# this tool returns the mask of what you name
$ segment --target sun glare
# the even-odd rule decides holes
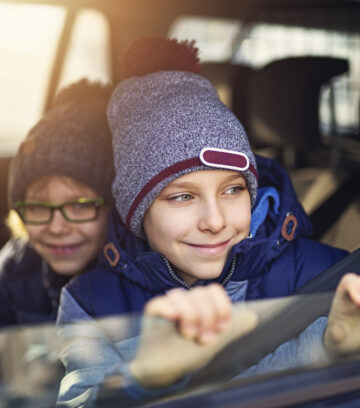
[[[6,2],[0,4],[0,113],[0,155],[5,156],[14,153],[21,140],[25,137],[30,128],[38,121],[43,111],[46,94],[57,48],[66,17],[66,9],[60,6],[44,5],[32,5]],[[88,9],[81,9],[77,13],[70,39],[61,70],[60,87],[83,77],[106,82],[110,80],[110,69],[109,32],[108,23],[103,14],[97,11]]]
[[[49,72],[66,14],[64,8],[56,6],[32,5],[0,3],[0,58],[1,62],[0,75],[0,109],[2,113],[0,121],[0,132],[1,154],[4,155],[12,152],[29,129],[39,117],[42,111],[45,91],[48,83],[43,79],[49,77]]]

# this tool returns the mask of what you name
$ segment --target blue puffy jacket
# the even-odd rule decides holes
[[[75,278],[63,289],[58,321],[62,324],[59,331],[64,341],[62,359],[68,372],[61,384],[57,407],[63,407],[93,406],[101,383],[114,372],[122,372],[126,393],[140,399],[156,396],[136,384],[127,372],[127,361],[133,357],[138,343],[139,327],[117,322],[116,335],[111,335],[92,322],[95,318],[130,312],[141,311],[146,301],[175,287],[187,287],[186,283],[168,267],[165,259],[158,253],[151,250],[145,241],[135,237],[124,229],[115,212],[110,219],[107,242],[95,268]],[[290,179],[282,167],[272,160],[257,158],[260,180],[259,198],[252,213],[251,236],[233,247],[223,271],[215,281],[223,285],[233,302],[244,300],[284,296],[290,294],[346,255],[346,252],[313,241],[307,237],[312,230],[309,220],[296,198]],[[249,370],[250,374],[267,372],[271,370],[294,367],[323,359],[322,334],[327,321],[324,317],[315,322],[297,338],[284,344]],[[210,281],[198,281],[196,285],[206,285]],[[65,324],[82,319],[82,324]]]
[[[24,241],[17,239],[10,239],[0,252],[0,327],[23,324],[31,324],[49,322],[55,322],[57,314],[61,288],[69,281],[69,278],[61,276],[55,273],[41,257]]]
[[[308,238],[313,231],[309,220],[297,198],[288,174],[276,161],[257,157],[259,176],[259,197],[252,215],[252,226],[253,236],[244,240],[233,247],[223,271],[218,278],[210,281],[198,281],[195,285],[205,285],[215,281],[222,284],[233,301],[285,296],[290,294],[345,256],[346,252],[314,241]],[[71,281],[66,288],[66,300],[62,305],[61,321],[71,321],[78,317],[72,301],[75,301],[88,316],[100,317],[142,310],[144,305],[150,298],[164,293],[170,289],[181,286],[186,288],[187,284],[168,267],[165,259],[158,253],[150,250],[146,242],[135,237],[124,228],[114,212],[110,220],[107,242],[95,268]],[[72,299],[71,304],[67,307],[68,299]]]

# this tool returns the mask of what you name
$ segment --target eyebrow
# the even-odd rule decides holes
[[[244,176],[240,173],[236,174],[229,175],[226,179],[226,181],[230,181],[238,179],[242,179],[242,180],[246,181]]]
[[[172,184],[167,186],[164,190],[175,188],[183,188],[185,189],[193,187],[194,183],[193,182],[189,182],[183,181],[185,182],[177,181],[179,182],[175,181]],[[223,183],[225,183],[240,179],[246,182],[246,181],[243,175],[239,173],[240,174],[233,174],[226,177],[223,181]]]

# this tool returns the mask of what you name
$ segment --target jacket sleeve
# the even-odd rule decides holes
[[[60,357],[66,369],[66,373],[61,383],[56,407],[90,407],[94,406],[99,386],[103,383],[108,374],[112,372],[120,365],[124,363],[123,359],[110,339],[96,323],[78,304],[65,288],[62,291],[58,316],[58,332],[62,346],[61,349]]]
[[[11,291],[9,285],[9,278],[11,278],[13,271],[14,261],[13,263],[14,251],[14,240],[9,240],[5,245],[0,252],[0,327],[4,327],[8,325],[12,325],[17,323],[16,318],[12,310],[11,306],[13,303],[11,297]]]
[[[294,291],[298,289],[306,283],[338,262],[348,254],[348,252],[328,245],[305,238],[301,238],[295,248],[295,262],[297,271]]]
[[[302,237],[293,241],[285,250],[281,255],[276,258],[271,266],[271,272],[264,277],[262,285],[264,288],[263,296],[269,297],[287,296],[297,290],[346,256],[348,251],[335,248],[307,238]],[[269,295],[267,292],[268,287],[271,289]],[[278,282],[283,282],[279,286]]]
[[[130,407],[133,403],[137,404],[139,399],[149,400],[182,388],[187,381],[187,377],[176,384],[161,390],[149,390],[142,387],[133,380],[128,369],[128,363],[135,354],[139,337],[128,335],[135,332],[124,326],[125,319],[107,319],[100,321],[93,320],[78,304],[65,287],[62,292],[58,320],[58,333],[62,344],[60,356],[67,372],[61,382],[56,408],[94,407],[98,401],[98,396],[105,381],[111,377],[119,377],[119,386],[114,394],[120,405],[125,404]]]
[[[327,317],[320,317],[312,323],[297,336],[289,341],[282,344],[271,353],[267,355],[255,365],[251,367],[239,375],[234,379],[266,374],[273,372],[314,365],[323,364],[329,360],[327,352],[323,343],[323,336],[327,323]]]

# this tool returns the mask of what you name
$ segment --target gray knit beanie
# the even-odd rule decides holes
[[[183,70],[171,70],[167,66],[164,70],[126,79],[119,83],[111,97],[108,108],[108,118],[113,137],[113,144],[115,168],[115,178],[113,184],[113,195],[117,209],[126,226],[137,236],[143,237],[142,222],[145,213],[161,190],[176,178],[194,171],[222,168],[240,171],[246,179],[253,205],[255,203],[258,184],[256,162],[243,127],[233,113],[221,102],[213,85],[201,75]],[[175,40],[166,40],[159,38],[159,41],[182,45],[182,53],[189,49],[194,58],[193,43],[184,42],[179,43]],[[132,48],[142,46],[145,38],[133,43]],[[155,50],[148,50],[148,54],[159,57]],[[152,40],[151,45],[156,41]]]
[[[55,99],[50,109],[43,117],[30,131],[27,137],[20,146],[10,165],[8,188],[8,197],[10,209],[19,200],[23,200],[27,186],[38,177],[49,175],[61,175],[70,177],[79,181],[90,187],[107,200],[111,200],[111,185],[114,177],[113,158],[110,131],[108,127],[106,115],[106,107],[112,90],[111,86],[93,83],[83,79],[62,90]]]

